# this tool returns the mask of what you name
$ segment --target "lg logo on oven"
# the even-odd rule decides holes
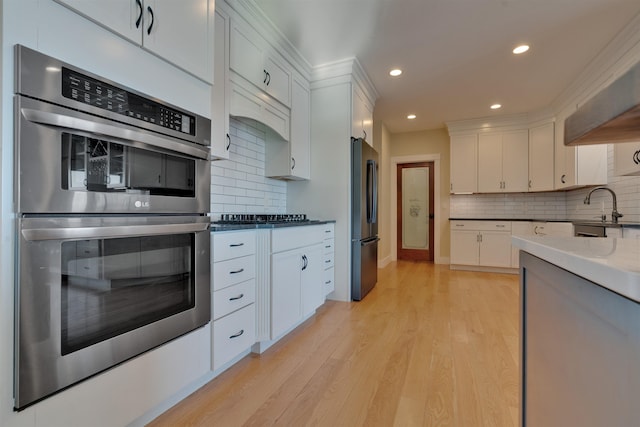
[[[147,201],[143,201],[137,200],[134,204],[136,208],[148,208],[150,205],[151,204]]]

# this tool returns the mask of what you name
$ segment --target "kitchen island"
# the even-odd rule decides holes
[[[640,425],[640,415],[636,403],[640,387],[640,240],[632,238],[533,237],[513,237],[513,244],[520,249],[521,299],[521,421],[523,426],[599,426],[608,425],[623,426]]]

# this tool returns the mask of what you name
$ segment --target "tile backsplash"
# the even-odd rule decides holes
[[[287,186],[286,182],[265,177],[265,132],[264,125],[250,120],[238,120],[230,117],[230,134],[231,138],[230,159],[211,161],[211,214],[214,219],[218,219],[222,213],[286,213],[286,198]]]
[[[590,205],[584,205],[584,200],[592,187],[563,192],[495,194],[450,195],[450,218],[519,218],[542,219],[597,220],[604,213],[609,221],[611,220],[612,204],[612,197],[607,191],[598,191],[592,194]],[[614,176],[614,152],[613,145],[608,146],[608,186],[617,194],[618,211],[624,215],[621,221],[640,223],[640,176]]]
[[[567,219],[565,192],[553,192],[551,193],[519,193],[497,194],[450,195],[450,218],[493,218],[516,219],[520,218],[537,219]]]

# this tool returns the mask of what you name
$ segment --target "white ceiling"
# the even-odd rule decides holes
[[[379,92],[376,108],[376,118],[383,121],[391,133],[439,128],[449,121],[537,111],[549,106],[616,34],[640,12],[640,1],[636,0],[253,0],[313,66],[356,56]],[[527,54],[516,56],[510,52],[519,43],[528,43],[532,48]],[[393,79],[387,74],[392,67],[401,67],[404,71],[401,77]],[[489,105],[498,102],[504,107],[497,112],[490,110]],[[405,119],[408,113],[414,113],[419,117],[412,121]]]

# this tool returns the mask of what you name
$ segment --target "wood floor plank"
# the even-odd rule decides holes
[[[314,316],[261,355],[249,355],[149,424],[154,427],[173,426],[486,426],[512,427],[518,425],[519,301],[518,277],[514,275],[457,271],[452,271],[446,266],[401,260],[380,270],[378,284],[363,301],[350,303],[327,301]]]

